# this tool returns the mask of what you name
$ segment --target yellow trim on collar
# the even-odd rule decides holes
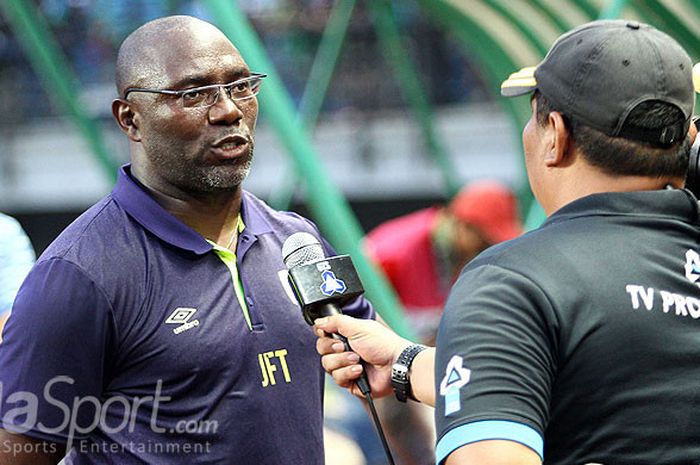
[[[207,240],[212,246],[214,251],[227,267],[231,275],[235,295],[243,313],[247,325],[250,331],[252,331],[252,324],[248,307],[247,306],[244,290],[237,266],[237,256],[235,252],[227,248],[221,246],[207,239]],[[239,234],[245,229],[245,225],[240,214],[239,213],[237,225]]]

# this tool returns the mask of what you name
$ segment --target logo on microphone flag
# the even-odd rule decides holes
[[[332,271],[324,271],[322,274],[323,282],[320,287],[322,294],[326,296],[331,296],[336,293],[343,294],[347,288],[346,284],[342,280],[338,279]]]

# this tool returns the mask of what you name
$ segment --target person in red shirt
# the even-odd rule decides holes
[[[521,234],[522,229],[515,196],[508,187],[497,181],[485,180],[471,183],[463,188],[448,205],[431,207],[389,220],[368,233],[365,240],[365,249],[372,260],[383,270],[396,292],[412,324],[421,337],[429,342],[435,330],[451,287],[462,269],[471,259],[490,246],[516,237]]]

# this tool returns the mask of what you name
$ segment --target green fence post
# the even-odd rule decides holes
[[[433,113],[425,93],[424,88],[410,59],[407,51],[402,45],[400,33],[394,19],[392,7],[388,0],[370,0],[367,4],[373,19],[379,38],[383,45],[385,57],[394,69],[394,73],[400,84],[404,95],[418,120],[428,149],[441,172],[447,197],[450,198],[460,190],[462,183],[458,176],[458,172],[438,135],[433,122]]]
[[[68,113],[111,180],[115,181],[118,166],[107,149],[99,127],[85,112],[79,103],[78,80],[72,71],[64,54],[53,37],[48,24],[31,2],[24,0],[0,0],[0,7],[18,40],[25,50],[32,65],[43,83],[48,95],[60,106],[67,109]]]
[[[503,49],[489,32],[475,20],[465,15],[457,8],[447,1],[425,0],[417,0],[421,6],[438,24],[452,32],[465,46],[469,52],[474,54],[474,57],[484,73],[490,90],[499,104],[501,104],[513,122],[519,138],[520,131],[529,120],[531,111],[529,103],[524,99],[502,98],[500,94],[500,83],[512,73],[518,70],[523,64],[516,62],[516,57],[510,55],[507,50]],[[532,204],[535,203],[529,186],[525,183],[519,190],[519,202],[522,212],[527,212]]]
[[[331,182],[328,175],[322,167],[307,130],[297,117],[293,104],[254,30],[236,2],[225,0],[204,0],[206,5],[225,34],[229,36],[245,57],[252,69],[266,72],[269,76],[259,98],[262,110],[295,162],[298,172],[306,182],[309,206],[315,219],[328,238],[339,250],[350,253],[366,288],[367,294],[384,319],[395,331],[411,339],[413,335],[404,318],[396,296],[386,279],[380,274],[363,254],[360,243],[363,233],[347,202]]]
[[[619,18],[622,10],[627,4],[627,0],[608,0],[604,5],[600,12],[599,19],[615,19]]]
[[[331,13],[318,48],[314,62],[312,66],[299,109],[299,116],[306,126],[307,130],[311,132],[316,123],[331,80],[332,75],[334,70],[344,42],[348,26],[352,17],[356,0],[338,0]],[[295,171],[293,176],[285,177],[277,190],[273,191],[269,199],[270,205],[277,209],[284,210],[288,209],[298,184],[298,175]]]

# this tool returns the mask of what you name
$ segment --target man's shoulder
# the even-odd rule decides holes
[[[266,223],[274,233],[286,233],[290,234],[300,231],[317,230],[316,226],[312,221],[297,213],[290,211],[276,210],[264,201],[248,191],[243,191],[243,200],[245,207],[249,210],[243,215],[247,214],[248,221],[262,221]]]
[[[88,268],[90,262],[98,263],[106,257],[110,255],[118,254],[125,240],[124,236],[129,234],[132,222],[126,213],[114,200],[110,194],[86,210],[64,229],[39,257],[38,263],[54,259],[62,259],[73,263],[82,268]]]
[[[467,265],[465,271],[473,270],[485,266],[491,266],[519,274],[537,280],[562,272],[566,266],[575,266],[577,250],[581,248],[580,241],[573,236],[580,236],[585,241],[590,241],[591,237],[586,237],[585,228],[562,224],[537,228],[511,240],[491,246],[480,254]],[[579,243],[578,247],[568,247],[572,243]]]
[[[14,218],[10,216],[0,213],[0,235],[4,236],[10,234],[14,235],[22,233],[22,229],[18,221]]]

